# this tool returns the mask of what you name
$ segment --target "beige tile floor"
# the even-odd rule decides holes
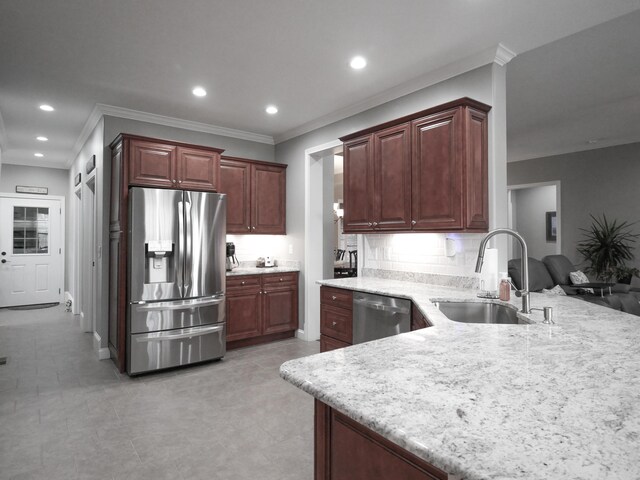
[[[111,361],[97,361],[92,349],[92,335],[80,332],[77,319],[60,307],[25,311],[0,310],[0,356],[9,356],[8,364],[0,367],[0,479],[106,479],[311,480],[313,476],[313,399],[278,377],[278,366],[286,360],[319,352],[319,343],[294,339],[229,352],[224,360],[135,378],[120,375]]]

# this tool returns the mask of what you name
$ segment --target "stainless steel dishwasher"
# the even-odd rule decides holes
[[[353,297],[353,345],[410,331],[411,311],[411,304],[410,300],[359,292],[354,292]]]

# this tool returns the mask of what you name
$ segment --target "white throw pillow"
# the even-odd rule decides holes
[[[589,283],[589,279],[588,278],[582,271],[578,270],[579,271],[571,272],[569,274],[571,282],[575,285],[580,284]],[[591,288],[585,288],[584,290],[588,293],[594,294],[594,290]]]

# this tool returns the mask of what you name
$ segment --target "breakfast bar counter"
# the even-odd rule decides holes
[[[532,307],[552,306],[556,325],[543,324],[541,311],[527,316],[531,324],[502,325],[457,323],[446,318],[435,305],[439,300],[476,301],[475,291],[367,277],[322,281],[325,286],[410,298],[434,327],[285,362],[280,371],[283,378],[317,398],[318,404],[331,408],[453,478],[469,480],[492,479],[639,479],[640,471],[640,323],[637,317],[564,296],[531,294]],[[519,306],[519,299],[513,298],[510,303]]]

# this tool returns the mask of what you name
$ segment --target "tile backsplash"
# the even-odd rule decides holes
[[[463,277],[472,282],[476,278],[475,266],[479,245],[485,234],[433,233],[410,233],[406,234],[386,234],[364,235],[364,262],[362,266],[366,269],[365,273],[388,276],[385,272],[408,273],[412,278],[421,273],[427,278],[438,276],[444,276]]]
[[[240,262],[254,262],[259,257],[263,257],[270,256],[280,261],[290,260],[292,256],[287,254],[289,239],[284,235],[227,235],[226,241],[235,243],[236,250],[236,256]]]

